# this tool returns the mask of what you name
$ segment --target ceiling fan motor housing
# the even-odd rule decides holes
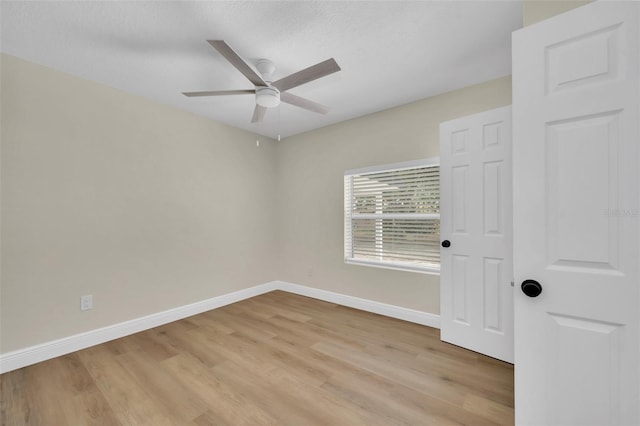
[[[257,60],[256,64],[256,68],[262,76],[265,82],[270,83],[273,81],[273,75],[276,69],[275,64],[271,61],[267,59],[262,58]]]
[[[255,92],[256,96],[256,103],[261,106],[268,108],[277,107],[280,103],[280,92],[274,87],[268,86],[270,87],[257,87]]]

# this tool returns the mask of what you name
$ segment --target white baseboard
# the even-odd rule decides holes
[[[277,289],[293,293],[298,294],[349,307],[386,316],[435,328],[440,328],[440,316],[425,312],[369,300],[356,297],[286,282],[280,281],[276,281]]]
[[[278,282],[270,282],[264,284],[208,299],[116,324],[55,340],[6,353],[0,355],[0,374],[60,356],[155,327],[233,303],[275,290]]]
[[[168,323],[246,299],[276,290],[280,290],[387,316],[436,328],[440,328],[440,317],[433,314],[318,289],[281,281],[271,282],[201,301],[135,319],[44,343],[6,353],[0,355],[0,374],[60,356]]]

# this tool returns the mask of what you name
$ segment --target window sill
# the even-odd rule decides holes
[[[345,259],[345,263],[355,265],[367,266],[393,270],[409,272],[425,274],[434,275],[440,275],[440,268],[430,268],[414,266],[393,264],[382,262],[370,261],[351,259]]]

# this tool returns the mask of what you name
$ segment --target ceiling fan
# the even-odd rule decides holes
[[[184,96],[191,97],[233,95],[255,94],[256,104],[251,122],[254,123],[263,121],[267,109],[275,107],[283,102],[321,114],[326,114],[329,109],[325,106],[287,92],[288,90],[341,70],[335,60],[331,58],[273,82],[272,77],[275,70],[275,65],[267,59],[261,59],[257,61],[256,68],[261,75],[255,72],[251,66],[244,60],[223,40],[206,40],[254,85],[256,89],[215,91],[183,92]]]

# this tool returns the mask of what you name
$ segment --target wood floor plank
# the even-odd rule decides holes
[[[166,374],[156,374],[161,367],[160,365],[148,362],[148,356],[141,352],[130,352],[120,357],[119,362],[128,373],[139,383],[144,383],[147,391],[154,402],[165,407],[170,412],[172,417],[177,423],[185,424],[204,414],[208,409],[207,404],[201,401],[191,392],[191,388],[178,380],[175,376]]]
[[[274,425],[278,423],[277,419],[271,416],[231,383],[220,380],[210,369],[188,354],[181,354],[180,356],[172,358],[163,362],[163,371],[173,375],[186,386],[191,388],[192,392],[209,407],[209,413],[205,413],[209,417],[216,418],[219,423],[235,425]],[[202,415],[193,421],[203,421]]]
[[[330,389],[345,398],[357,403],[384,420],[383,424],[434,425],[489,425],[494,423],[472,412],[462,413],[458,407],[440,399],[416,392],[412,389],[404,386],[395,384],[387,388],[375,382],[380,379],[373,375],[359,375],[347,374],[333,376],[323,387]]]
[[[363,409],[373,414],[384,424],[424,424],[436,418],[404,403],[403,398],[394,398],[392,392],[395,386],[374,374],[356,374],[348,372],[334,374],[322,387],[359,406]]]
[[[479,415],[498,424],[507,425],[514,424],[515,420],[513,410],[506,406],[474,394],[468,394],[462,407],[468,411]]]
[[[462,407],[466,394],[464,390],[452,385],[450,382],[441,380],[439,381],[430,380],[430,377],[415,370],[387,362],[387,361],[368,356],[367,354],[355,352],[329,343],[321,342],[314,345],[313,349],[325,354],[350,363],[352,364],[353,368],[361,368],[392,381],[413,389],[418,392],[437,398],[443,399],[457,406]]]
[[[253,379],[242,373],[242,368],[231,362],[213,367],[215,374],[226,382],[234,383],[238,388],[242,388],[255,401],[274,416],[279,416],[281,424],[298,425],[302,424],[313,425],[340,424],[358,425],[370,423],[369,415],[349,402],[321,389],[305,377],[298,374],[290,369],[278,368],[269,372],[252,371]]]
[[[32,419],[33,416],[32,411],[33,407],[29,403],[29,391],[28,387],[32,384],[24,376],[29,373],[24,368],[13,372],[0,375],[0,424],[8,426],[33,424]]]
[[[513,366],[440,341],[439,330],[281,291],[275,291],[182,320],[4,374],[0,376],[0,424],[8,425],[349,425],[513,425]]]

